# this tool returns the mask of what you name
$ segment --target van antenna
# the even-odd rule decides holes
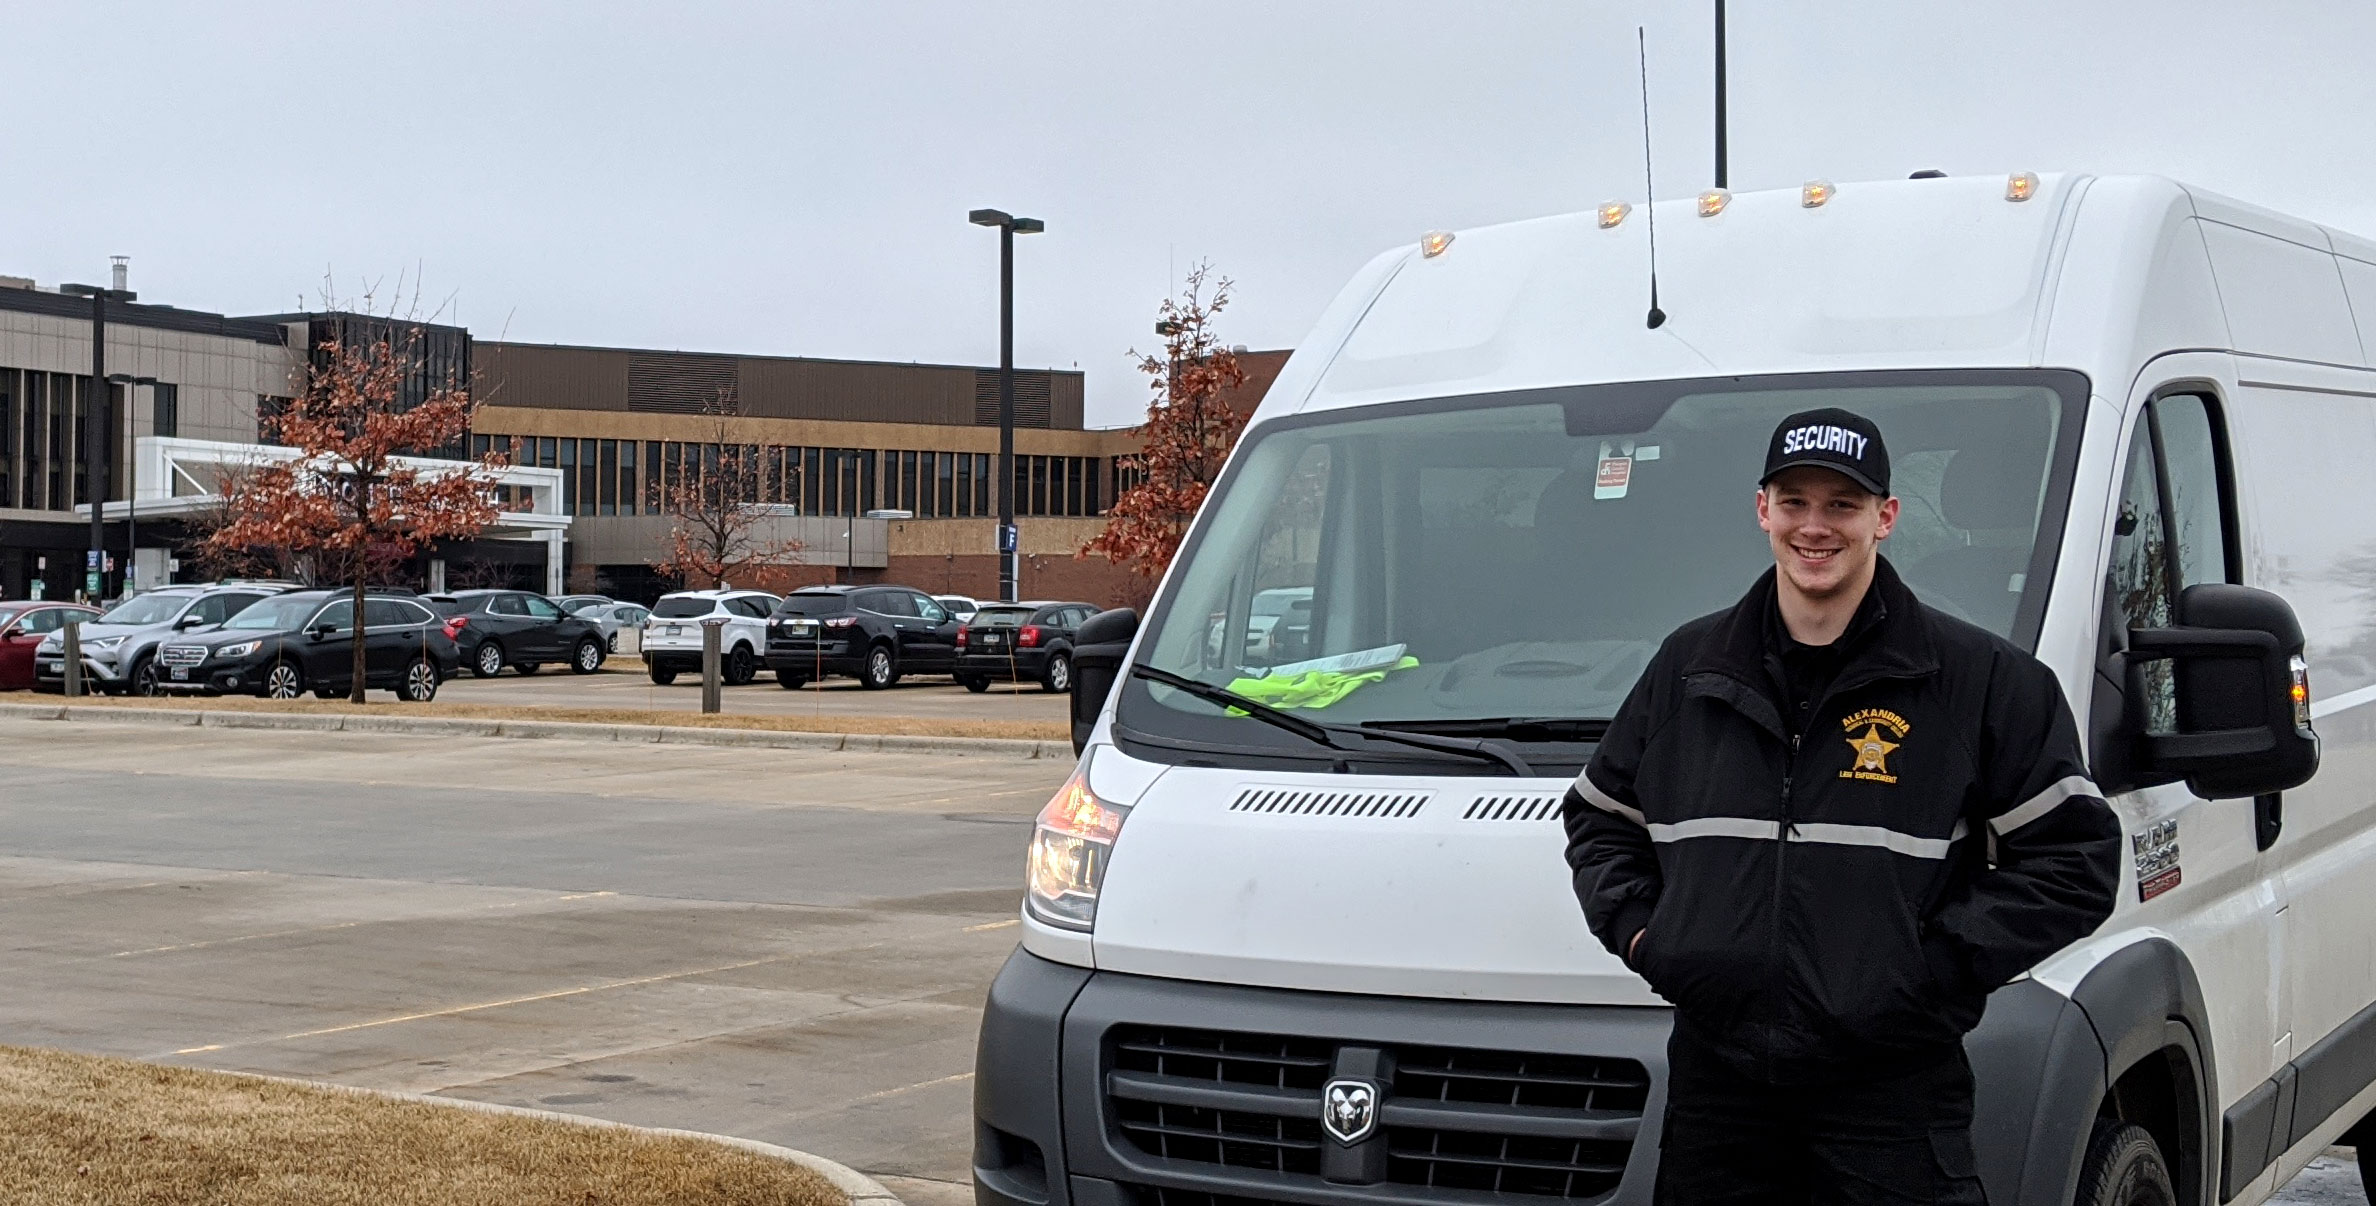
[[[1650,303],[1646,321],[1648,329],[1658,329],[1666,320],[1666,313],[1659,307],[1656,271],[1655,216],[1655,192],[1652,175],[1651,152],[1651,129],[1646,60],[1646,35],[1642,26],[1637,26],[1639,70],[1641,84],[1645,163],[1645,207],[1649,230],[1650,271],[1649,275]]]

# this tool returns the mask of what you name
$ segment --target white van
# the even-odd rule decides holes
[[[1020,947],[992,988],[980,1039],[975,1176],[981,1206],[1196,1206],[1648,1202],[1663,1102],[1665,1006],[1587,933],[1564,863],[1559,798],[1665,633],[1735,600],[1772,560],[1751,508],[1766,436],[1787,412],[1838,404],[1875,418],[1888,435],[1903,512],[1883,551],[1923,600],[2030,648],[2061,677],[2128,839],[2119,909],[2100,931],[1997,992],[1973,1036],[1981,1175],[1997,1205],[2080,1201],[2092,1136],[2135,1126],[2187,1206],[2263,1200],[2376,1105],[2376,244],[2156,179],[2018,175],[1712,196],[1657,205],[1659,326],[1649,322],[1649,215],[1621,207],[1440,236],[1377,258],[1346,288],[1270,389],[1145,618],[1109,611],[1080,632],[1076,773],[1035,830]],[[1300,726],[1225,704],[1282,670],[1301,675]],[[1250,602],[1285,588],[1309,591],[1308,621],[1248,645]]]

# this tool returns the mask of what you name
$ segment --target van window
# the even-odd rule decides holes
[[[1874,418],[1888,440],[1902,515],[1883,551],[1925,602],[2020,642],[2034,640],[2044,573],[2055,551],[2087,385],[2077,374],[2044,370],[1782,378],[1567,388],[1326,412],[1265,423],[1251,431],[1154,610],[1139,654],[1155,667],[1223,686],[1318,657],[1418,662],[1330,699],[1320,720],[1414,724],[1527,717],[1610,717],[1665,637],[1683,622],[1733,604],[1774,562],[1754,515],[1756,483],[1772,428],[1792,411],[1839,405]],[[1295,738],[1174,690],[1130,679],[1119,699],[1124,728],[1151,736],[1309,753]]]
[[[2222,493],[2218,445],[2208,404],[2199,397],[2184,395],[2155,400],[2138,418],[2130,439],[2105,594],[2131,629],[2163,628],[2177,623],[2176,604],[2186,586],[2232,580],[2233,557]],[[2146,732],[2175,732],[2177,720],[2173,661],[2155,658],[2136,665],[2142,688],[2140,719]]]

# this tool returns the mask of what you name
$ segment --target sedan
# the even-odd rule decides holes
[[[63,628],[69,620],[92,620],[101,614],[98,609],[79,604],[19,601],[0,603],[0,690],[31,689],[35,684],[35,652],[46,636]]]
[[[620,652],[619,635],[625,629],[638,629],[647,622],[651,614],[650,610],[634,603],[606,603],[580,607],[573,614],[597,625],[603,635],[608,651],[614,654]]]
[[[985,603],[957,633],[957,680],[972,692],[985,692],[993,681],[1037,681],[1045,692],[1068,692],[1071,687],[1071,658],[1074,634],[1080,622],[1101,610],[1085,602]]]

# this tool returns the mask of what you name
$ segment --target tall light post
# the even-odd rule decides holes
[[[1017,601],[1019,536],[1015,525],[1013,492],[1014,476],[1013,303],[1013,236],[1040,233],[1046,228],[1040,219],[1017,217],[996,209],[977,209],[970,212],[969,222],[1001,230],[1001,319],[999,397],[1000,440],[997,479],[999,522],[997,541],[1000,570],[999,592],[1002,602]]]
[[[138,295],[124,287],[126,270],[125,257],[114,257],[114,288],[62,283],[60,293],[91,297],[93,305],[92,364],[84,427],[86,492],[91,514],[86,576],[86,598],[94,601],[103,595],[104,552],[102,506],[106,494],[109,442],[106,436],[109,405],[105,355],[105,322],[107,301],[132,302]]]
[[[110,374],[107,379],[110,384],[123,384],[126,388],[126,470],[127,520],[126,559],[124,563],[123,595],[128,597],[134,592],[137,570],[137,439],[137,407],[134,391],[141,386],[155,387],[160,383],[156,377]]]

